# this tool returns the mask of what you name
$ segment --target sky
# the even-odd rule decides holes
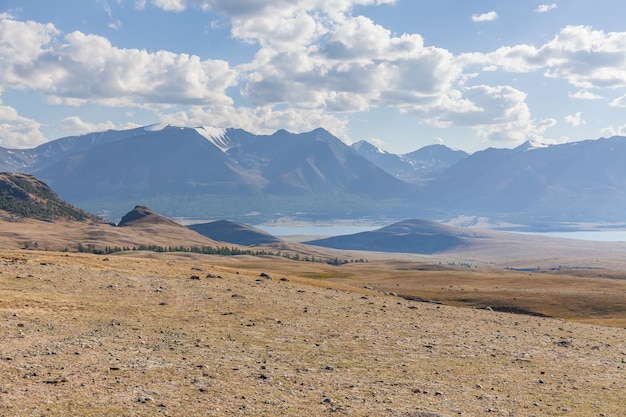
[[[204,126],[241,128],[256,134],[269,134],[281,129],[300,133],[323,127],[349,144],[364,139],[392,153],[404,154],[435,143],[472,152],[490,147],[511,148],[530,140],[550,144],[626,135],[626,14],[622,0],[568,0],[555,3],[527,0],[0,0],[0,147],[29,148],[57,138],[112,129],[125,129],[159,123],[191,127]]]

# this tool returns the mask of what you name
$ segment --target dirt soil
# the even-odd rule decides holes
[[[354,272],[344,268],[259,258],[134,252],[105,256],[31,251],[0,251],[0,416],[274,416],[283,415],[306,416],[328,415],[432,417],[451,416],[623,416],[626,404],[626,329],[547,318],[410,301],[392,294],[334,279]],[[374,275],[361,277],[372,282]],[[366,267],[357,273],[368,274]]]

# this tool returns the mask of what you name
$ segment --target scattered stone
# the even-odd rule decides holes
[[[143,403],[147,403],[151,401],[153,401],[153,399],[149,397],[138,397],[136,400],[136,402]]]
[[[42,381],[47,384],[56,385],[62,383],[68,382],[67,378],[65,377],[61,377],[59,378],[46,380]]]
[[[272,278],[270,274],[263,272],[261,274],[260,272],[260,277],[267,278],[265,279],[272,280]]]
[[[200,276],[196,275],[193,275],[189,278],[192,280],[200,280]]]
[[[289,279],[285,277],[283,277],[279,279],[281,280],[279,281],[288,282],[289,280]]]

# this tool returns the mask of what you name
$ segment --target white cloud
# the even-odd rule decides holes
[[[186,9],[186,1],[182,0],[153,0],[153,4],[157,7],[162,9],[168,11],[180,12]]]
[[[473,22],[484,22],[493,21],[497,19],[498,17],[497,12],[493,11],[488,12],[480,14],[476,14],[472,15],[472,18],[471,18]]]
[[[582,118],[581,116],[581,112],[577,112],[574,114],[565,116],[565,121],[569,124],[575,127],[578,127],[586,123]]]
[[[626,95],[621,96],[613,100],[610,104],[611,107],[625,107],[626,109]]]
[[[602,129],[601,134],[603,137],[622,136],[626,136],[626,125],[621,125],[623,126],[611,126],[604,129]]]
[[[261,49],[253,62],[241,69],[249,74],[244,91],[256,105],[270,105],[284,103],[302,108],[326,109],[332,111],[361,111],[373,106],[401,106],[432,101],[448,89],[462,74],[462,67],[455,62],[454,56],[444,49],[425,46],[420,35],[393,36],[390,31],[362,16],[346,17],[329,26],[324,36],[301,38],[301,45],[291,44],[285,51],[275,44]]]
[[[60,130],[67,133],[77,134],[81,134],[93,132],[101,132],[109,130],[113,130],[130,129],[139,127],[139,125],[132,123],[127,123],[120,126],[115,125],[112,121],[108,121],[97,123],[91,123],[83,121],[79,116],[70,116],[61,120],[60,125]]]
[[[497,65],[504,70],[512,72],[528,72],[544,68],[546,77],[564,79],[574,86],[582,89],[626,87],[626,32],[612,32],[608,33],[598,30],[594,30],[587,26],[566,26],[552,40],[537,48],[531,45],[518,45],[511,47],[504,47],[488,54],[467,54],[462,57],[464,61],[471,62],[482,65]]]
[[[493,86],[480,85],[465,88],[458,92],[458,96],[441,103],[439,107],[430,107],[423,112],[428,122],[435,126],[443,127],[456,126],[463,126],[472,128],[483,141],[489,141],[506,145],[514,145],[522,143],[529,139],[543,139],[543,135],[546,129],[555,125],[556,121],[552,119],[536,120],[532,118],[526,101],[526,94],[510,86]]]
[[[559,6],[555,3],[551,3],[553,4],[543,4],[539,5],[535,11],[538,13],[544,13],[548,12],[557,8]]]
[[[302,131],[322,126],[348,141],[346,113],[387,106],[418,115],[433,126],[461,125],[476,129],[482,139],[516,143],[540,134],[554,122],[550,119],[537,121],[531,117],[524,93],[511,87],[465,86],[475,74],[464,74],[469,65],[480,63],[485,68],[519,71],[556,67],[547,65],[549,53],[527,45],[501,49],[491,54],[469,54],[456,57],[445,49],[425,45],[419,34],[397,35],[368,18],[350,14],[355,5],[393,3],[395,0],[151,0],[151,6],[174,12],[190,8],[219,11],[230,18],[233,38],[259,45],[253,61],[232,69],[226,62],[164,51],[150,52],[143,50],[117,48],[104,37],[75,32],[62,36],[54,26],[25,22],[0,23],[0,39],[10,39],[6,44],[0,43],[0,82],[9,88],[41,91],[49,103],[79,106],[89,102],[108,106],[149,108],[158,112],[164,122],[183,125],[235,126],[265,134],[279,128]],[[79,132],[110,128],[112,122],[91,124],[76,118],[64,119],[63,128]],[[226,89],[238,85],[254,107],[236,108]],[[495,11],[476,17],[481,21],[497,18]],[[134,0],[136,9],[146,8],[146,2]],[[3,37],[3,29],[11,32]]]
[[[0,105],[0,146],[7,148],[31,148],[47,141],[46,137],[40,132],[41,125],[39,122],[19,115],[15,109],[9,106]]]
[[[135,6],[134,6],[136,10],[143,10],[146,8],[146,4],[147,0],[135,0]]]
[[[177,103],[200,104],[227,104],[233,101],[224,91],[236,83],[237,73],[224,60],[201,60],[197,56],[164,51],[148,52],[144,50],[115,48],[105,37],[74,32],[59,38],[59,32],[51,25],[43,25],[32,22],[20,22],[3,19],[0,23],[0,39],[6,40],[0,44],[0,81],[6,88],[38,90],[50,97],[50,102],[73,104],[81,104],[88,101],[110,106],[172,105]]]
[[[108,25],[109,28],[115,30],[119,30],[122,26],[122,22],[119,20],[115,20],[117,21],[110,22]]]
[[[591,92],[587,90],[579,90],[574,93],[571,93],[567,95],[571,98],[572,98],[584,100],[598,100],[603,98],[603,97],[597,94]]]
[[[348,120],[320,110],[305,110],[290,108],[278,110],[270,106],[260,106],[255,108],[226,106],[214,106],[208,107],[194,106],[181,111],[169,113],[161,113],[159,120],[173,125],[194,127],[205,125],[223,128],[235,126],[259,134],[270,134],[279,129],[284,129],[294,132],[308,131],[319,127],[323,127],[347,143],[351,142],[347,129]]]

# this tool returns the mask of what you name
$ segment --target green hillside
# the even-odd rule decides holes
[[[31,175],[18,173],[0,173],[0,209],[12,215],[27,218],[33,218],[43,220],[61,220],[92,221],[103,222],[103,220],[89,213],[75,207],[63,201],[44,183]]]

